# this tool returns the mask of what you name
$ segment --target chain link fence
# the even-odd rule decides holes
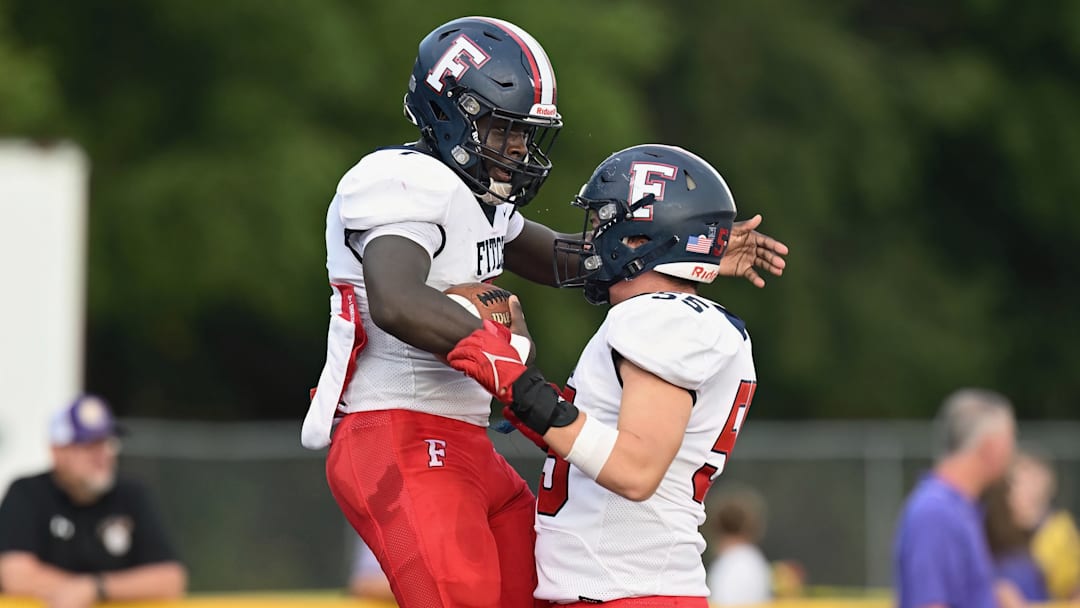
[[[202,423],[131,419],[124,421],[130,430],[121,457],[121,473],[143,480],[151,488],[191,574],[191,589],[202,591],[333,588],[344,586],[353,536],[327,489],[322,454],[299,447],[299,422]],[[737,483],[755,488],[766,499],[768,514],[763,549],[770,559],[790,559],[803,564],[810,584],[852,587],[884,587],[889,585],[892,535],[896,518],[905,495],[932,463],[935,439],[929,422],[752,421],[740,437],[731,461],[714,489]],[[1031,445],[1055,459],[1059,478],[1058,505],[1080,514],[1080,422],[1021,423],[1021,445]],[[534,488],[543,461],[540,452],[517,433],[507,436],[491,433],[497,448]]]

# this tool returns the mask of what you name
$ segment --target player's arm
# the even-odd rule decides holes
[[[742,277],[758,287],[765,287],[765,281],[757,271],[761,270],[776,276],[781,276],[786,266],[787,245],[768,235],[755,230],[762,222],[762,215],[756,215],[748,220],[734,223],[730,235],[727,249],[720,263],[719,273],[723,276]],[[555,260],[553,244],[556,238],[581,239],[580,233],[560,234],[537,222],[525,220],[524,228],[518,237],[506,244],[504,252],[507,269],[529,280],[554,287],[556,278],[554,272],[556,262],[561,267],[577,268],[578,261],[565,254],[558,254],[566,259]]]
[[[430,254],[419,244],[402,236],[387,235],[376,237],[366,244],[363,254],[364,277],[372,321],[383,330],[409,344],[435,354],[444,355],[462,338],[482,326],[480,320],[439,291],[426,284],[431,262]]]
[[[472,333],[447,355],[452,366],[477,380],[513,412],[524,426],[541,436],[550,448],[604,487],[631,500],[645,500],[652,496],[677,453],[687,426],[692,406],[692,398],[688,391],[669,383],[626,360],[620,362],[619,371],[623,380],[623,393],[617,429],[606,425],[579,411],[576,406],[564,400],[536,368],[524,366],[502,333],[508,331],[487,320],[485,330]]]
[[[641,501],[650,498],[655,492],[680,448],[689,420],[693,403],[690,393],[623,359],[618,366],[623,383],[623,390],[617,429],[614,435],[614,445],[595,480],[604,487],[630,500]],[[581,413],[576,421],[567,427],[552,427],[542,437],[557,454],[574,463],[573,451],[592,450],[591,446],[577,445],[586,424],[590,424],[585,413]],[[597,447],[603,451],[605,440],[602,436]],[[594,441],[587,433],[583,441]],[[611,430],[599,432],[611,436]],[[591,458],[592,454],[584,453],[584,458]]]
[[[554,286],[556,282],[554,267],[554,242],[556,238],[579,239],[581,234],[559,234],[540,223],[525,219],[523,228],[520,234],[504,246],[504,263],[507,269],[516,274],[531,281],[545,285]],[[560,264],[571,264],[575,269],[578,263],[576,259],[572,260],[563,254],[567,259],[558,260]]]
[[[631,500],[645,500],[654,493],[678,451],[688,423],[693,401],[689,391],[672,384],[620,357],[618,371],[624,384],[618,428],[612,428],[584,415],[572,404],[564,400],[535,367],[526,367],[507,340],[508,330],[489,321],[484,323],[484,330],[474,332],[460,342],[448,355],[450,365],[477,380],[512,411],[522,424],[543,438],[550,448],[607,488]],[[524,323],[520,302],[511,297],[510,306],[515,323]]]

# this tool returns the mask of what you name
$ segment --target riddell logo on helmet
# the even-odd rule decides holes
[[[707,269],[704,267],[699,265],[694,267],[691,272],[691,278],[703,281],[712,281],[717,277],[718,273],[716,269]]]
[[[534,104],[530,110],[530,114],[533,115],[547,117],[554,117],[558,116],[556,105],[546,104]]]

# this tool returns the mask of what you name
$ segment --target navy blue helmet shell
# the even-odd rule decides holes
[[[562,122],[556,103],[556,83],[553,69],[545,51],[534,38],[518,26],[498,19],[483,17],[466,17],[449,22],[434,30],[421,41],[405,98],[405,115],[420,128],[422,138],[439,158],[462,178],[477,195],[492,195],[496,201],[525,205],[533,198],[552,169],[548,154]],[[524,137],[524,154],[510,152],[505,144],[512,132]],[[509,181],[495,182],[490,173],[494,169],[509,176]],[[502,137],[489,138],[492,129],[503,130]],[[503,143],[499,146],[489,144],[492,140]]]
[[[617,281],[628,280],[650,270],[691,281],[709,283],[716,278],[737,210],[732,194],[722,176],[706,161],[683,148],[657,144],[632,146],[615,153],[598,166],[572,203],[587,212],[581,240],[557,239],[555,245],[555,268],[557,284],[566,287],[585,287],[585,298],[596,305],[608,302],[608,288]]]

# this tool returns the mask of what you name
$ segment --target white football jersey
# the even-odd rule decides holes
[[[537,598],[560,602],[613,599],[657,595],[704,597],[709,595],[701,555],[706,545],[697,528],[705,521],[704,496],[713,479],[721,473],[749,407],[756,384],[750,337],[741,321],[714,302],[686,293],[641,294],[611,308],[603,324],[585,347],[569,383],[576,391],[574,402],[581,411],[614,428],[618,424],[622,387],[615,365],[619,356],[691,393],[694,403],[684,440],[654,496],[637,503],[609,491],[560,458],[549,455],[540,482],[536,522]]]
[[[503,246],[522,231],[524,220],[511,204],[493,206],[480,203],[459,176],[435,158],[407,147],[382,149],[366,156],[343,176],[327,212],[326,229],[327,267],[332,290],[326,362],[302,429],[302,445],[315,449],[328,446],[334,417],[345,413],[390,409],[407,409],[449,417],[486,427],[490,412],[490,395],[476,382],[435,358],[432,354],[404,343],[371,323],[362,262],[364,246],[379,235],[404,236],[424,247],[433,258],[426,284],[441,291],[453,285],[488,280],[500,275],[503,267]]]

